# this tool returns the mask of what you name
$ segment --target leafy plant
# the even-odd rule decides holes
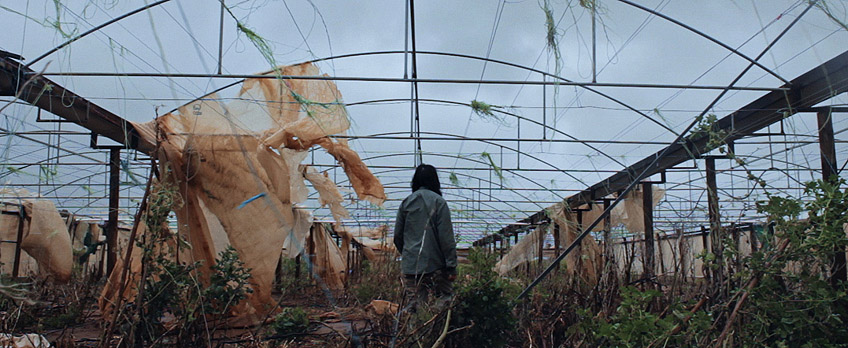
[[[705,117],[701,114],[696,125],[691,131],[690,139],[696,139],[702,137],[707,137],[707,141],[704,153],[708,152],[719,147],[722,153],[726,152],[723,147],[725,144],[725,140],[729,134],[726,131],[718,129],[717,124],[717,116],[714,114],[709,114]]]
[[[373,300],[384,300],[398,302],[401,298],[401,290],[403,287],[397,276],[401,272],[399,262],[389,259],[379,259],[381,260],[370,261],[364,260],[362,263],[362,268],[358,278],[354,279],[350,284],[348,291],[360,305],[366,305]]]
[[[287,336],[297,334],[305,333],[308,327],[309,323],[308,315],[305,310],[300,307],[286,307],[277,315],[275,317],[269,328],[269,333],[276,336]]]
[[[736,335],[742,345],[759,346],[830,346],[848,341],[848,330],[843,319],[848,315],[848,286],[843,282],[830,284],[833,250],[845,250],[847,244],[843,227],[848,220],[848,193],[841,188],[846,184],[844,179],[829,181],[813,181],[805,184],[805,194],[812,199],[807,201],[797,198],[770,196],[767,202],[758,203],[758,211],[767,215],[775,233],[767,235],[762,249],[745,259],[745,271],[740,276],[749,279],[748,302],[739,305],[745,305],[744,318],[740,318],[746,335]]]
[[[128,335],[135,344],[149,344],[158,340],[167,333],[174,333],[179,344],[192,346],[205,345],[211,338],[208,329],[214,330],[216,321],[227,316],[231,308],[253,291],[249,286],[250,270],[245,268],[235,249],[230,247],[222,251],[214,264],[209,267],[210,274],[208,284],[201,285],[198,274],[201,263],[177,262],[175,255],[179,249],[186,248],[186,243],[166,228],[167,217],[171,211],[182,204],[182,200],[174,185],[168,179],[167,167],[163,179],[151,186],[151,191],[148,198],[148,207],[142,216],[149,230],[136,242],[142,253],[142,271],[135,305],[122,319],[122,324],[130,334]]]
[[[496,347],[506,345],[515,329],[517,322],[516,318],[512,311],[513,305],[512,301],[519,289],[493,271],[497,258],[495,254],[489,253],[482,249],[475,248],[470,250],[468,257],[470,264],[460,269],[460,275],[463,279],[458,285],[456,296],[455,318],[450,324],[456,328],[467,328],[456,333],[452,340],[461,342],[472,343],[478,346]],[[465,279],[464,275],[470,275]]]
[[[620,289],[622,298],[620,303],[613,314],[607,318],[592,315],[590,311],[585,309],[577,310],[581,319],[572,331],[584,334],[586,342],[596,346],[631,347],[645,347],[657,343],[661,346],[686,346],[697,345],[697,333],[706,331],[711,323],[711,319],[706,313],[701,311],[690,317],[683,309],[681,304],[677,302],[670,304],[669,309],[671,315],[663,315],[649,310],[649,305],[662,295],[659,291],[652,289],[642,291],[634,287],[624,287]],[[684,323],[684,318],[688,322],[687,329],[675,333],[675,327]]]

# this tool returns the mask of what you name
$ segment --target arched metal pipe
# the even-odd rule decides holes
[[[787,85],[791,84],[790,82],[771,70],[764,66],[756,60],[751,58],[735,49],[712,37],[690,26],[654,10],[632,2],[628,0],[618,0],[621,2],[637,8],[664,19],[707,39],[712,42],[717,44],[722,47],[762,69],[771,75],[775,77]]]
[[[161,0],[156,2],[146,5],[105,22],[102,24],[94,27],[85,32],[66,41],[43,54],[24,66],[31,67],[31,65],[45,58],[55,52],[88,35],[123,19],[138,13],[165,3],[172,0]]]
[[[531,119],[529,119],[519,115],[498,109],[491,109],[493,111],[516,118],[520,120],[523,120],[553,131],[567,137],[580,143],[623,167],[627,167],[624,164],[597,148],[569,134],[547,125]],[[410,101],[409,99],[401,98],[397,98],[395,99],[387,99],[349,103],[345,106],[352,106],[380,102]],[[468,103],[437,99],[420,99],[418,101],[431,102],[467,106],[468,108],[472,106]],[[575,178],[573,179],[580,181],[579,179]],[[501,146],[499,143],[495,145]]]

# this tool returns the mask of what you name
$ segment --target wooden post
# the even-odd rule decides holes
[[[603,223],[604,256],[606,260],[607,265],[611,266],[608,271],[617,273],[617,269],[615,265],[616,260],[613,247],[613,242],[611,236],[611,213],[605,215]],[[610,199],[603,199],[603,205],[604,211],[608,209],[611,204]]]
[[[754,228],[754,224],[749,222],[748,226],[750,230],[749,235],[749,239],[751,251],[752,254],[758,251],[758,247],[757,243],[758,241],[756,233],[756,232]]]
[[[544,249],[544,245],[546,234],[544,231],[540,231],[540,238],[538,244],[538,263],[537,268],[540,273],[543,269]],[[537,229],[546,228],[546,226],[542,225],[538,226],[537,225]]]
[[[723,242],[724,237],[721,225],[717,191],[715,163],[715,158],[711,157],[705,157],[706,171],[706,182],[707,188],[710,229],[709,229],[712,253],[714,256],[717,267],[713,271],[715,284],[719,285],[723,284],[724,280]]]
[[[677,240],[677,248],[679,260],[678,258],[677,263],[678,268],[677,270],[681,275],[681,279],[686,279],[687,277],[688,266],[687,262],[688,246],[684,238],[683,229],[681,228],[677,228],[675,229]]]
[[[653,203],[652,184],[648,183],[642,183],[643,209],[645,236],[643,257],[644,277],[649,278],[653,278],[655,267],[655,252],[653,224]]]
[[[12,274],[13,278],[17,278],[20,276],[19,272],[20,268],[21,252],[22,237],[23,238],[24,225],[27,219],[26,213],[23,205],[19,205],[19,217],[17,229],[17,238],[15,244],[15,250],[14,257],[13,270]]]
[[[295,279],[300,279],[301,273],[301,256],[302,254],[303,253],[299,254],[295,257]]]
[[[120,148],[110,148],[109,173],[109,204],[108,219],[106,227],[107,245],[107,267],[106,275],[111,274],[117,260],[118,218],[120,181]]]
[[[314,235],[315,231],[314,224],[310,227],[307,242],[307,255],[306,253],[307,261],[307,270],[310,277],[314,279],[314,275],[315,247]]]
[[[709,244],[710,240],[708,231],[706,230],[705,226],[701,225],[700,228],[703,247],[701,251],[704,252],[711,252],[711,247]],[[711,280],[711,272],[708,267],[705,262],[702,266],[702,273],[705,279]],[[694,257],[693,260],[694,262]]]
[[[819,133],[819,141],[821,157],[822,176],[824,180],[835,183],[838,176],[838,169],[836,161],[833,126],[832,121],[832,111],[829,107],[817,112],[817,117]],[[831,269],[831,284],[836,287],[839,282],[848,280],[848,271],[846,271],[846,256],[844,248],[838,248],[834,251]]]
[[[553,227],[554,249],[554,259],[558,257],[560,253],[560,226],[556,222],[551,222],[553,223]],[[559,268],[559,264],[558,262],[555,269],[558,270]]]

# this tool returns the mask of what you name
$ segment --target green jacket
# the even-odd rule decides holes
[[[434,272],[438,270],[444,270],[451,274],[455,274],[457,265],[456,246],[449,209],[445,200],[438,194],[425,188],[420,188],[405,199],[398,210],[393,242],[402,256],[401,267],[403,274],[420,275]]]

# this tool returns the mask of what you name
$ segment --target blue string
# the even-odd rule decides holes
[[[247,205],[248,204],[255,200],[265,196],[267,194],[263,192],[263,193],[258,194],[242,202],[237,208],[237,209],[241,209]]]

